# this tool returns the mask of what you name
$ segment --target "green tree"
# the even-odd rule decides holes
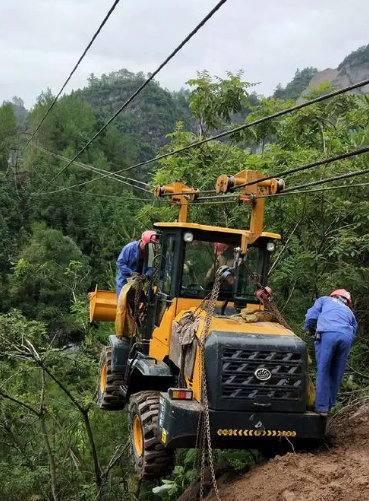
[[[279,83],[273,95],[274,98],[287,100],[289,99],[296,100],[308,86],[311,80],[318,72],[317,68],[312,67],[308,67],[301,70],[297,69],[293,78],[284,88]]]
[[[18,127],[12,104],[6,101],[0,108],[0,170],[7,170],[8,168],[12,150],[16,150],[18,142],[17,131],[18,133]],[[13,162],[12,168],[15,164],[15,158],[13,153],[11,161]]]
[[[68,314],[72,303],[85,288],[85,284],[89,271],[86,260],[79,248],[71,238],[63,235],[60,231],[47,228],[45,224],[38,224],[34,223],[31,238],[19,255],[18,261],[14,264],[13,271],[10,281],[13,301],[28,317],[46,322],[55,334],[61,329],[60,335],[62,339],[68,336],[68,331],[73,330],[73,325],[68,325]]]

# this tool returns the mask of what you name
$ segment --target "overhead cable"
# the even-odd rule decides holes
[[[58,171],[52,179],[48,181],[47,185],[51,184],[58,177],[73,163],[77,160],[96,139],[110,124],[137,96],[174,57],[191,39],[221,7],[228,0],[220,0],[216,5],[202,20],[191,32],[171,53],[145,81],[125,102],[111,117],[81,149],[68,163],[68,164]],[[102,178],[109,176],[107,174],[100,177]]]
[[[270,120],[274,119],[324,101],[351,91],[369,84],[369,78],[357,83],[304,102],[299,104],[279,111],[275,113],[238,126],[202,140],[197,141],[176,150],[159,155],[148,160],[137,163],[127,168],[121,170],[116,172],[127,171],[147,165],[157,161],[189,150],[203,145],[210,142],[227,136],[248,128],[259,125]]]
[[[98,36],[111,15],[114,11],[120,0],[115,0],[112,6],[100,24],[97,30],[88,44],[80,57],[66,80],[58,93],[50,105],[42,119],[24,148],[27,148],[38,132],[59,98],[75,72],[91,47]]]
[[[334,176],[315,181],[295,186],[290,187],[282,191],[284,192],[281,193],[286,193],[300,189],[306,188],[312,186],[320,185],[321,184],[325,184],[329,182],[355,177],[367,174],[369,173],[369,168],[361,170]]]
[[[282,192],[275,194],[269,194],[257,196],[256,198],[274,198],[286,196],[303,195],[308,195],[320,192],[330,191],[342,189],[353,188],[358,188],[365,187],[369,186],[369,182],[365,182],[359,183],[346,184],[335,186],[321,188],[310,190],[303,191],[299,190],[299,191]],[[243,202],[236,199],[231,199],[230,196],[227,200],[212,202],[202,202],[200,201],[206,199],[214,197],[204,197],[195,202],[196,205],[205,205],[215,203],[219,204],[224,203],[235,203],[239,204]],[[221,198],[225,198],[224,194]]]
[[[150,186],[149,184],[139,180],[114,173],[116,172],[111,172],[104,169],[98,168],[90,164],[86,164],[81,162],[75,162],[75,166],[76,165],[86,169],[93,170],[94,172],[107,173],[112,175],[113,179],[130,181],[136,183],[146,186]],[[50,151],[40,146],[35,143],[33,143],[35,147],[41,151],[46,154],[62,160],[68,162],[71,160],[64,156]]]
[[[146,203],[150,201],[145,199],[139,198],[129,198],[124,196],[112,195],[100,193],[96,193],[87,191],[83,191],[75,190],[68,188],[66,188],[68,191],[82,195],[92,196],[96,198],[102,197],[106,198],[115,199],[126,202],[127,201],[133,201],[141,203]],[[42,194],[48,194],[48,192],[42,192],[44,193],[39,193]]]
[[[313,194],[319,192],[331,191],[335,190],[351,188],[357,188],[369,186],[369,182],[365,182],[363,183],[358,183],[346,184],[335,186],[320,188],[311,190],[301,191],[295,191],[286,193],[282,192],[276,194],[264,195],[257,198],[274,198],[293,195],[306,195]]]
[[[65,186],[51,191],[40,191],[36,193],[37,195],[41,193],[44,194],[53,194],[57,193],[74,188],[86,185],[91,183],[97,180],[99,178],[94,178],[90,180],[89,180],[79,183],[77,183],[69,187]],[[146,193],[148,193],[152,195],[152,192],[144,188],[132,184],[127,181],[121,180],[119,178],[119,182],[133,189],[137,189]]]
[[[253,185],[263,181],[269,180],[274,178],[278,178],[295,173],[303,171],[320,166],[329,164],[338,161],[364,154],[369,152],[369,146],[354,150],[350,152],[345,153],[323,159],[301,166],[283,171],[279,173],[259,178],[249,182],[243,183],[234,187],[233,189],[238,189],[247,186]]]

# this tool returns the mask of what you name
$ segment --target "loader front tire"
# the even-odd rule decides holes
[[[142,479],[157,479],[170,474],[174,467],[174,451],[165,448],[156,436],[158,424],[159,402],[159,392],[151,391],[142,391],[131,396],[129,409],[130,415],[130,435],[134,461],[135,473]]]
[[[97,403],[102,410],[113,411],[122,410],[125,406],[126,401],[122,393],[120,387],[124,382],[124,374],[120,373],[113,373],[111,365],[112,357],[112,348],[109,346],[104,348],[101,354],[99,367],[98,390]]]

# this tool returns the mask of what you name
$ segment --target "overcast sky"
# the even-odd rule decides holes
[[[170,89],[179,89],[189,79],[195,77],[198,70],[207,69],[212,73],[223,77],[226,69],[234,72],[243,68],[245,80],[262,83],[256,88],[258,93],[270,94],[280,81],[283,85],[292,78],[296,69],[312,65],[320,69],[336,67],[348,53],[369,42],[369,0],[360,0],[229,0],[158,76],[162,85]],[[33,105],[37,96],[48,87],[56,94],[114,0],[0,0],[0,102],[16,95],[22,98],[28,107]],[[122,0],[71,81],[67,90],[84,86],[90,73],[99,75],[124,68],[134,72],[152,72],[158,65],[215,4],[217,0]]]

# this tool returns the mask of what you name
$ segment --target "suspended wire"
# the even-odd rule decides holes
[[[369,147],[364,147],[353,151],[341,154],[314,162],[301,166],[281,172],[277,174],[266,176],[249,182],[243,183],[234,187],[236,189],[256,184],[263,181],[269,180],[274,178],[278,178],[295,173],[303,171],[320,166],[329,164],[331,163],[367,153],[369,152]]]
[[[273,176],[268,176],[234,187],[239,188],[255,184],[258,182],[271,179],[275,177],[279,177],[327,164],[332,162],[367,153],[369,152],[369,147],[365,147],[354,151],[338,155],[302,166],[282,172]],[[369,173],[369,169],[365,169],[356,172],[352,172],[307,183],[285,189],[282,194],[286,193],[307,187],[326,183],[338,180],[350,178]],[[232,194],[214,195],[202,197],[197,200],[205,200],[218,199],[220,195],[223,198],[231,198],[238,195]],[[129,186],[146,192],[152,194],[150,190],[136,186],[118,177],[117,180]],[[100,178],[94,178],[94,179],[72,185],[72,187],[79,187],[97,180]],[[183,195],[193,194],[214,193],[216,190],[208,190],[206,191],[194,191]],[[82,167],[92,169],[98,173],[99,169],[85,164],[79,163]],[[49,191],[50,194],[64,191],[68,187],[64,187],[57,190]],[[177,193],[169,194],[164,194],[165,196],[176,195],[182,195],[184,193]],[[109,175],[114,173],[109,173]]]
[[[93,179],[85,181],[86,182],[77,183],[69,187],[62,187],[58,189],[50,191],[43,191],[35,193],[34,194],[34,195],[43,194],[53,194],[57,193],[74,188],[86,185],[91,183],[97,180],[97,178],[93,178]],[[148,193],[152,195],[152,192],[146,189],[139,186],[134,185],[126,181],[119,179],[119,182],[130,187],[131,188],[137,189],[143,192]]]
[[[112,6],[99,26],[97,30],[90,41],[80,57],[66,80],[58,93],[47,110],[45,114],[36,129],[27,143],[25,149],[27,148],[38,132],[49,114],[54,107],[56,103],[59,98],[75,72],[100,33],[102,29],[117,6],[120,0],[115,0]]]
[[[53,194],[68,190],[71,191],[71,188],[74,188],[86,185],[96,181],[96,178],[82,182],[80,182],[68,187],[69,186],[62,187],[58,189],[50,191],[38,191],[32,195],[45,194]],[[139,190],[146,193],[153,194],[152,191],[146,189],[140,186],[135,185],[127,180],[136,181],[130,178],[125,178],[122,176],[118,175],[114,179],[119,182],[128,186],[131,188]],[[94,172],[109,172],[97,168],[91,165],[80,163],[76,163],[84,169]],[[46,153],[59,158],[69,161],[69,159],[60,155],[55,154],[41,147],[37,147]],[[36,173],[37,174],[36,170],[33,169]]]
[[[315,189],[311,190],[301,191],[292,191],[287,193],[283,192],[275,194],[269,194],[257,196],[256,198],[273,198],[286,196],[301,195],[308,195],[320,192],[359,187],[364,187],[369,186],[369,182],[365,182],[363,183],[359,183],[345,184],[337,186],[328,187]],[[226,201],[212,202],[195,202],[196,205],[218,204],[227,203],[236,203],[238,204],[243,203],[235,199],[224,200]],[[198,200],[207,199],[209,197],[204,197]]]
[[[189,205],[193,204],[194,206],[203,205],[215,205],[219,204],[234,203],[238,201],[234,199],[233,200],[229,199],[230,200],[209,201],[202,202],[203,199],[204,198],[201,198],[194,202],[187,202],[182,204],[185,205]],[[207,198],[205,197],[204,197],[205,200]]]
[[[145,81],[125,102],[111,117],[99,130],[63,168],[55,174],[55,176],[46,184],[49,185],[54,181],[73,163],[77,160],[96,139],[110,124],[136,97],[174,57],[191,39],[221,7],[228,0],[220,0],[216,5],[190,33],[172,52]],[[110,173],[100,177],[101,179],[110,175]],[[124,170],[123,168],[122,170],[117,172],[118,173]]]
[[[123,172],[147,165],[157,161],[203,145],[207,143],[227,136],[248,128],[259,125],[270,120],[274,119],[304,108],[324,101],[343,94],[355,89],[362,87],[369,84],[369,78],[357,83],[346,87],[304,102],[299,104],[279,111],[275,113],[238,126],[205,139],[194,142],[188,145],[173,151],[159,155],[148,160],[137,163],[127,168],[121,170],[116,172]]]
[[[286,193],[282,192],[277,194],[263,195],[256,198],[274,198],[283,196],[298,195],[306,195],[313,194],[319,192],[331,191],[335,190],[360,187],[364,187],[369,186],[369,182],[362,183],[358,183],[346,184],[335,186],[320,188],[311,190],[301,191],[290,192]]]
[[[281,177],[320,166],[332,163],[336,161],[343,160],[354,156],[358,156],[369,152],[369,147],[363,147],[363,148],[324,159],[291,169],[279,173],[274,175],[267,176],[245,183],[236,186],[232,189],[240,188],[256,184],[263,181]],[[363,175],[369,173],[369,169],[365,169],[363,170],[349,173],[323,179],[288,188],[284,190],[282,194],[285,193],[310,186],[318,185],[337,180]],[[200,197],[203,199],[207,199],[218,198],[215,196],[208,197]],[[224,197],[228,196],[229,197],[236,196],[233,194],[229,194],[227,195],[221,195]],[[272,194],[267,196],[273,196]],[[263,198],[265,196],[259,196]],[[197,193],[201,193],[201,191]]]
[[[90,164],[86,164],[81,162],[75,162],[75,165],[92,170],[96,172],[102,172],[111,174],[118,179],[126,180],[140,184],[146,186],[150,186],[149,184],[139,180],[133,178],[122,176],[113,172],[108,171],[104,169],[98,168]],[[54,157],[62,160],[68,162],[71,160],[63,155],[57,154],[46,149],[40,146],[35,143],[32,143],[35,147],[44,153]]]
[[[323,184],[330,182],[359,176],[364,175],[369,173],[369,168],[360,171],[352,172],[315,181],[291,187],[282,191],[282,192],[275,194],[258,195],[254,198],[263,198],[288,195],[288,194],[293,193],[294,195],[299,193],[304,194],[308,192],[302,191],[296,191],[312,186]],[[222,194],[224,195],[212,196],[207,196],[196,199],[199,205],[202,200],[213,200],[221,198],[230,200],[219,201],[215,203],[223,203],[228,201],[240,203],[234,198],[239,195],[233,194]],[[369,183],[360,183],[358,184],[351,184],[343,185],[336,187],[331,187],[328,189],[336,189],[344,187],[359,186],[365,186]],[[324,191],[324,188],[319,190],[311,190],[312,192],[317,191]]]
[[[182,193],[184,192],[169,193],[165,193],[160,196],[162,197],[166,197],[170,196],[183,195],[200,194],[207,193],[216,193],[216,190],[195,190],[193,191],[188,192]]]
[[[92,192],[75,190],[68,188],[68,191],[82,195],[92,196],[96,198],[104,197],[105,198],[115,199],[126,202],[127,201],[133,201],[141,203],[147,203],[149,200],[138,198],[129,198],[124,196],[111,195],[100,193],[96,193]],[[48,192],[43,192],[45,193],[41,193],[41,194],[45,194]]]
[[[331,177],[326,178],[319,180],[291,187],[282,191],[282,193],[287,193],[298,189],[302,189],[307,187],[312,186],[323,184],[334,181],[344,179],[346,179],[363,175],[369,173],[369,168],[361,170]]]
[[[224,199],[237,197],[239,195],[233,194],[217,194],[219,195],[214,195],[202,197],[197,200],[208,200],[215,199],[224,198]]]
[[[283,192],[277,194],[261,195],[255,198],[271,198],[296,195],[307,195],[320,192],[336,190],[349,188],[364,187],[369,186],[369,182],[362,183],[345,184],[337,186],[314,189],[315,190],[297,191],[292,191],[287,193]],[[65,187],[54,192],[43,192],[40,194],[48,194],[66,190],[83,195],[98,197],[102,196],[108,198],[117,199],[123,201],[133,201],[141,203],[148,203],[150,199],[130,198],[91,192],[82,192],[78,190],[73,190],[72,187]],[[193,202],[186,202],[181,205],[190,205],[194,206],[205,205],[216,205],[234,203],[240,204],[241,202],[234,198],[234,194],[232,200],[231,197],[221,196],[221,198],[228,198],[224,200],[211,201],[207,200],[214,197],[203,197]]]

